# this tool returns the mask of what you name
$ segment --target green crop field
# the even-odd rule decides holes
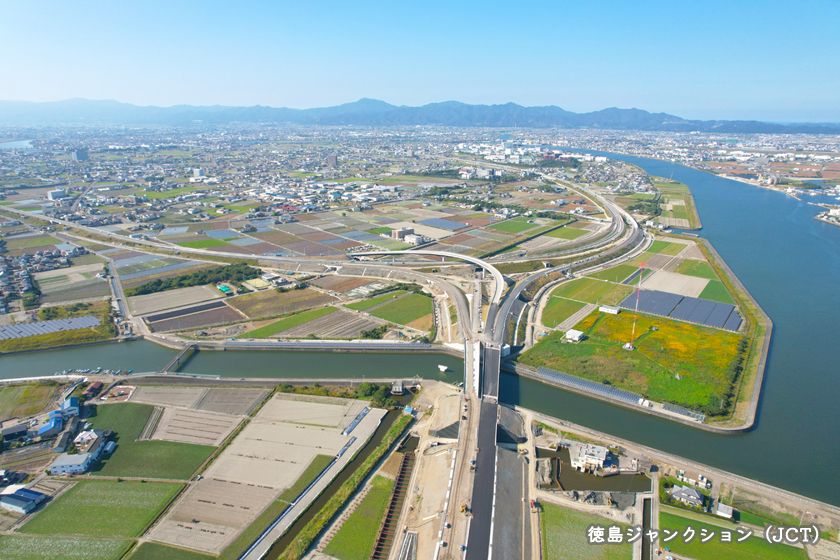
[[[542,324],[552,329],[573,315],[587,304],[563,298],[552,297],[543,310],[542,319]]]
[[[147,482],[86,481],[79,482],[49,505],[21,528],[21,532],[36,534],[67,534],[104,537],[108,536],[137,537],[155,519],[161,510],[184,486],[179,484]]]
[[[321,473],[332,461],[335,457],[324,455],[316,455],[307,467],[305,471],[299,476],[297,480],[277,498],[292,504],[298,497]]]
[[[62,242],[49,235],[38,235],[32,236],[7,239],[6,246],[7,250],[25,249],[29,248],[50,245],[59,244]]]
[[[621,348],[623,344],[630,341],[633,324],[633,313],[612,315],[595,311],[575,326],[590,338],[578,344],[563,344],[563,334],[555,331],[520,357],[519,362],[536,367],[541,366],[643,394],[656,401],[671,401],[694,409],[705,407],[712,409],[720,405],[729,388],[728,369],[738,354],[739,335],[710,328],[646,315],[639,315],[636,330],[635,351],[629,352]]]
[[[633,558],[632,545],[627,543],[615,544],[591,545],[587,543],[587,528],[592,525],[599,525],[605,527],[612,525],[617,525],[621,527],[622,533],[626,535],[627,525],[615,523],[599,516],[583,513],[549,504],[542,503],[543,513],[539,516],[542,526],[543,556],[544,560],[629,560]]]
[[[651,245],[647,252],[669,255],[673,256],[681,252],[687,246],[679,243],[671,243],[660,240],[656,240]]]
[[[579,278],[562,284],[555,289],[552,295],[589,303],[596,303],[606,305],[615,305],[624,299],[633,291],[633,287],[587,278]]]
[[[487,229],[489,229],[511,233],[518,233],[537,227],[537,224],[530,224],[525,221],[517,221],[517,218],[512,220],[508,220],[494,225],[487,226]]]
[[[0,557],[4,560],[118,560],[134,541],[122,539],[115,539],[80,537],[35,537],[2,535],[0,539]]]
[[[735,304],[734,300],[724,284],[718,280],[711,280],[706,286],[699,296],[700,298],[730,304]]]
[[[338,309],[334,307],[322,307],[302,312],[238,336],[238,338],[267,338],[274,335],[331,313]]]
[[[109,476],[160,478],[183,480],[189,479],[202,463],[208,458],[215,448],[210,446],[162,441],[135,441],[140,435],[153,409],[150,405],[131,403],[97,405],[95,415],[88,419],[95,428],[115,431],[114,438],[118,445],[114,453],[93,467],[91,471],[93,475]]]
[[[667,546],[678,555],[691,557],[696,560],[740,560],[746,558],[753,560],[782,560],[795,559],[808,560],[808,555],[804,549],[794,547],[781,544],[771,545],[758,536],[754,536],[742,543],[735,542],[740,535],[732,528],[733,542],[729,543],[724,543],[720,541],[721,528],[673,514],[662,512],[660,516],[660,529],[676,530],[682,535],[689,525],[695,530],[697,536],[689,543],[685,543],[680,536],[669,542]],[[701,543],[699,537],[701,529],[715,533],[715,537],[705,543]]]
[[[677,267],[675,272],[686,275],[709,279],[712,280],[718,280],[718,277],[714,270],[709,263],[702,261],[687,259]]]
[[[371,482],[372,488],[356,509],[344,523],[341,528],[325,549],[324,553],[342,560],[367,560],[371,555],[379,527],[385,514],[394,484],[394,480],[377,475]]]
[[[365,300],[355,303],[345,305],[346,308],[359,311],[365,310],[385,302],[404,293],[404,290],[397,290],[399,291],[390,292]]]
[[[638,269],[638,267],[627,264],[622,264],[615,267],[602,270],[593,274],[588,275],[588,277],[615,282],[620,282],[626,279]]]
[[[570,227],[563,227],[550,232],[544,234],[548,237],[551,237],[564,239],[571,240],[575,239],[584,235],[589,232],[586,230],[578,229]]]
[[[195,552],[149,542],[144,542],[130,555],[129,560],[211,560],[213,556],[206,555]]]
[[[151,191],[145,192],[145,191],[139,194],[147,196],[149,200],[154,200],[166,198],[171,198],[176,197],[183,194],[187,194],[192,192],[197,189],[194,187],[185,187],[183,188],[177,188],[161,192],[157,192]]]
[[[56,386],[32,384],[7,386],[0,389],[0,418],[8,418],[19,417],[24,418],[39,412],[52,402],[52,398],[56,390]]]
[[[205,239],[203,240],[193,241],[178,243],[178,245],[183,247],[200,249],[201,248],[206,248],[229,245],[230,244],[218,239]]]
[[[425,295],[417,294],[410,294],[383,306],[371,312],[371,315],[397,324],[406,325],[417,319],[427,316],[433,312],[433,299]]]
[[[379,228],[374,228],[366,230],[365,229],[366,232],[374,235],[387,234],[391,232],[393,228],[385,227],[377,227]]]

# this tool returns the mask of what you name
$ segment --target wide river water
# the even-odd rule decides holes
[[[707,237],[775,323],[775,327],[756,429],[746,434],[730,436],[716,435],[614,406],[503,373],[500,400],[529,408],[840,506],[840,478],[829,477],[840,459],[838,441],[840,382],[840,298],[837,293],[840,276],[840,228],[812,219],[819,209],[781,194],[667,162],[603,153],[635,164],[653,175],[671,177],[691,187],[704,226],[699,235]],[[199,352],[183,366],[184,371],[230,377],[423,377],[452,382],[463,377],[463,363],[447,355],[238,352]],[[0,378],[48,375],[60,369],[101,367],[153,371],[162,367],[174,356],[174,351],[143,341],[0,357]],[[436,365],[445,363],[451,371],[440,375]]]

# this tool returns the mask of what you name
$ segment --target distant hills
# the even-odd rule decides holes
[[[263,123],[281,124],[387,126],[437,125],[458,127],[585,128],[619,130],[740,133],[787,133],[840,134],[840,124],[825,123],[780,124],[756,121],[690,120],[664,113],[651,113],[643,110],[611,108],[588,113],[574,113],[555,106],[525,107],[512,103],[500,105],[473,105],[452,101],[428,104],[420,107],[398,106],[367,98],[354,102],[332,107],[305,109],[276,108],[264,106],[241,107],[180,105],[169,107],[140,106],[114,101],[99,101],[80,99],[41,103],[8,101],[0,101],[0,124],[30,125],[85,124],[164,125],[189,126],[198,124]]]

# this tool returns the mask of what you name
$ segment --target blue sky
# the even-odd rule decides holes
[[[514,102],[523,105],[554,105],[583,113],[614,106],[666,112],[688,118],[840,122],[840,2],[833,0],[786,2],[759,0],[668,1],[436,2],[297,1],[233,2],[201,1],[39,2],[6,0],[0,18],[0,100],[52,101],[76,97],[115,100],[142,105],[264,105],[302,108],[334,105],[368,97],[400,105],[417,105],[446,100],[488,104]]]

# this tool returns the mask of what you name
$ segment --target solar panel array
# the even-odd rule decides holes
[[[737,331],[740,327],[743,320],[734,305],[654,290],[642,290],[639,294],[638,308],[641,312],[731,331]],[[630,310],[635,310],[637,293],[633,292],[620,303],[619,307]]]
[[[543,367],[539,367],[538,372],[548,379],[563,385],[582,389],[606,396],[620,400],[631,404],[638,405],[643,396],[638,394],[574,376],[554,371]]]
[[[693,411],[680,406],[667,403],[663,403],[663,408],[668,411],[689,417],[699,422],[703,422],[705,419],[705,414],[703,413]]]
[[[77,317],[79,318],[60,319],[31,323],[27,323],[5,326],[0,327],[0,340],[7,340],[53,333],[58,332],[92,327],[100,325],[100,319],[92,316]]]

